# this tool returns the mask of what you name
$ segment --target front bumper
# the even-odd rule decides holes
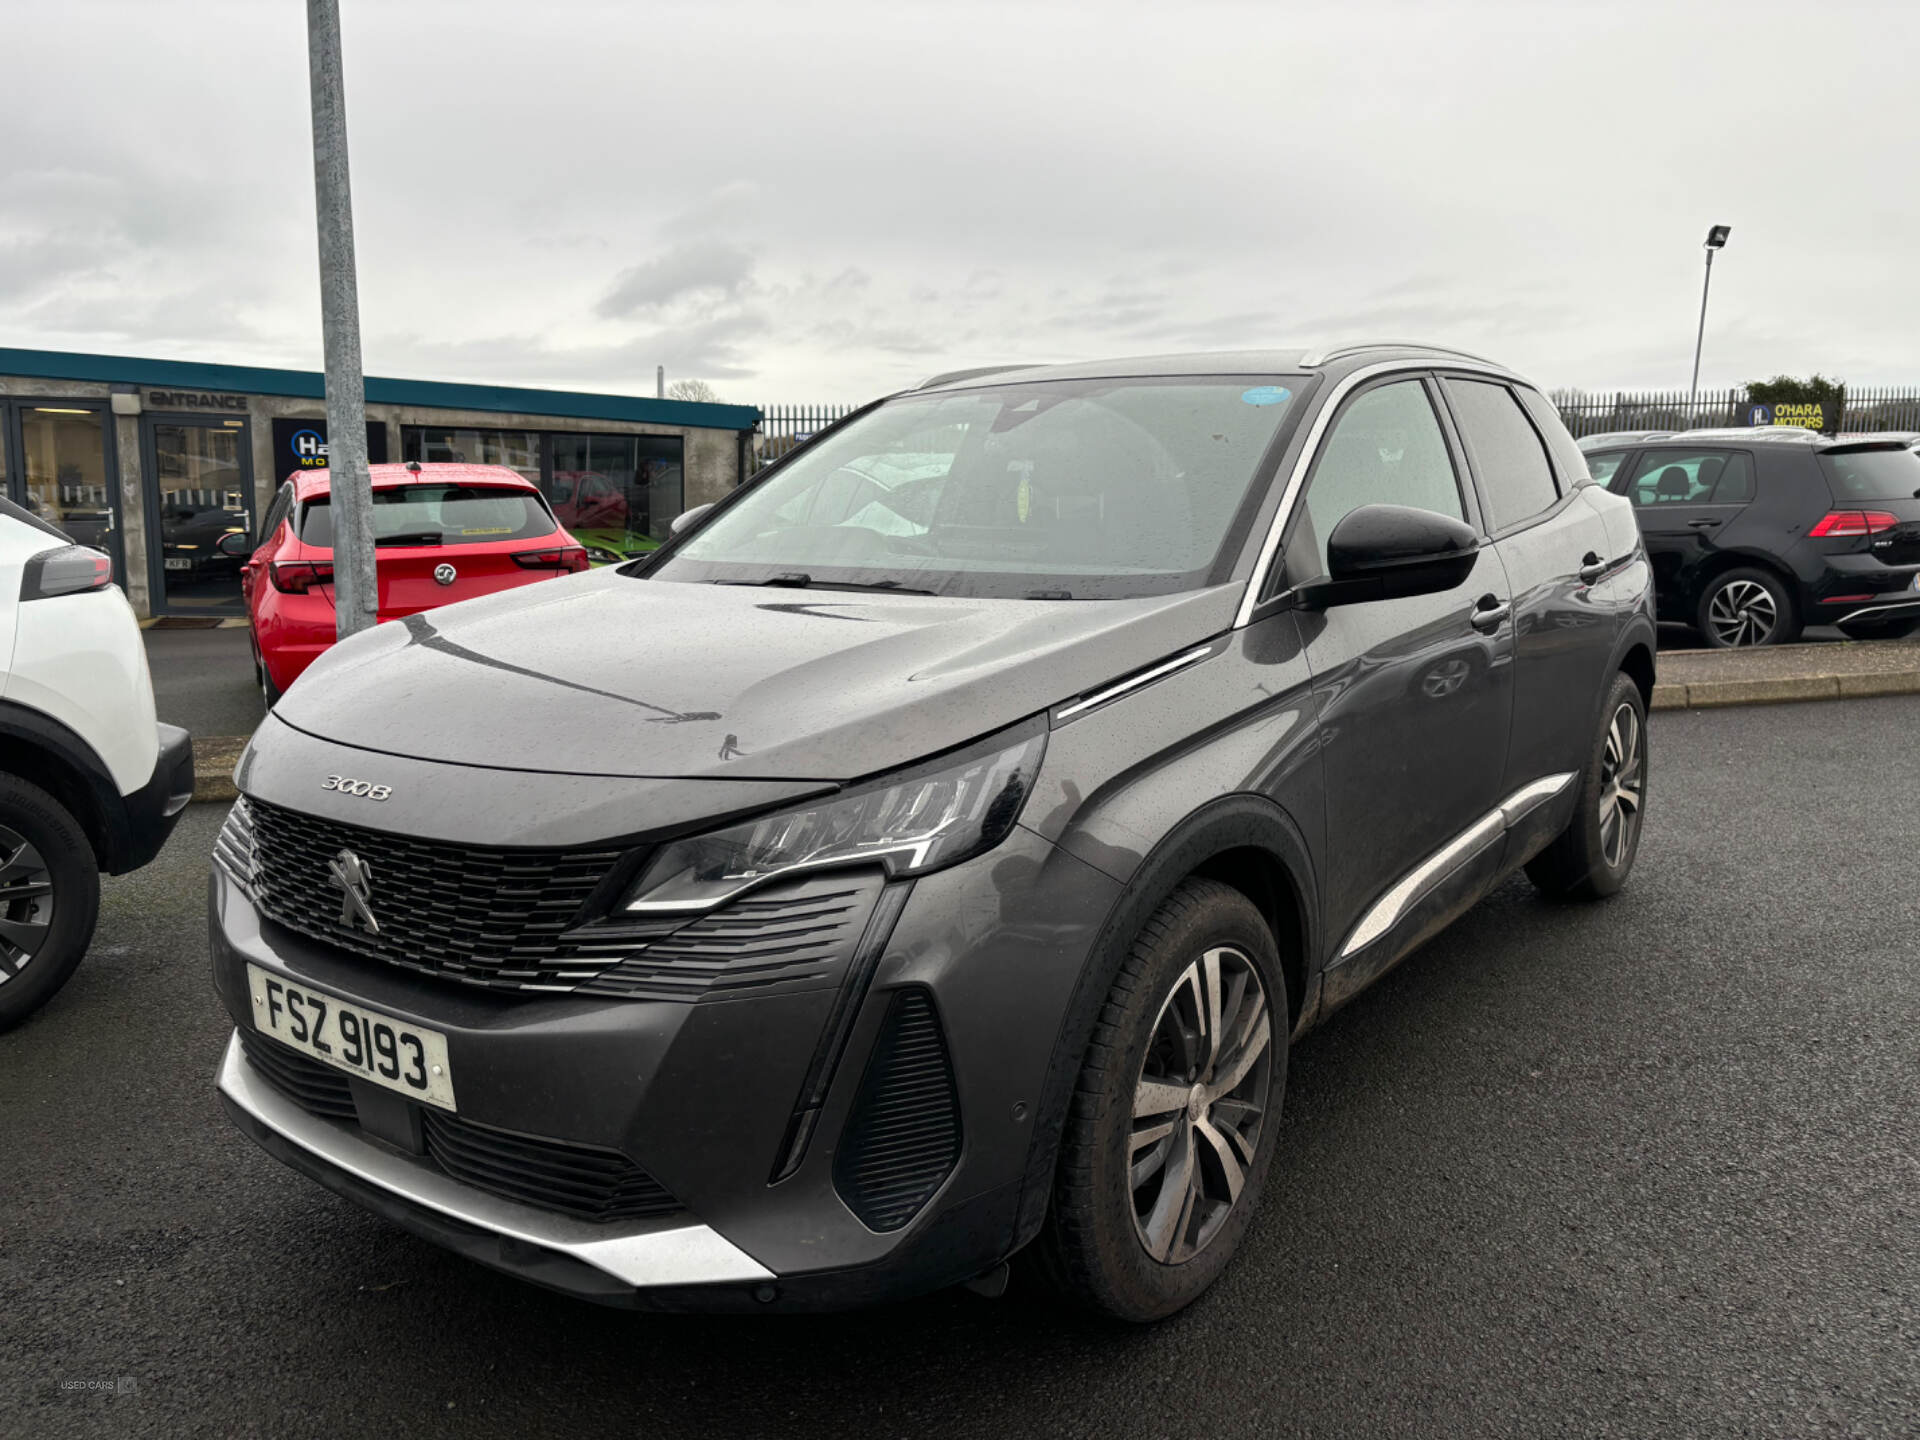
[[[146,785],[124,798],[124,810],[107,867],[109,873],[120,874],[145,866],[158,854],[193,794],[195,776],[191,734],[182,728],[162,723],[157,725],[159,746],[155,767]]]
[[[534,1282],[602,1303],[661,1309],[829,1309],[925,1292],[984,1271],[1012,1251],[1041,1090],[1068,999],[1118,885],[1023,829],[992,852],[874,900],[876,921],[822,983],[739,999],[712,993],[693,1001],[495,993],[318,944],[264,918],[242,886],[216,865],[210,891],[214,983],[238,1028],[252,1029],[246,963],[445,1033],[461,1119],[525,1136],[621,1152],[681,1203],[679,1214],[605,1226],[487,1193],[343,1121],[308,1114],[231,1042],[218,1081],[229,1114],[246,1133],[287,1164],[418,1234]],[[882,1215],[857,1192],[858,1132],[887,1062],[889,1035],[907,995],[936,1014],[955,1107],[951,1169],[909,1216]]]

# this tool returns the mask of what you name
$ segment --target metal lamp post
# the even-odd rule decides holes
[[[378,600],[349,176],[338,0],[307,0],[312,120],[324,346],[329,478],[337,637],[342,639],[376,624]]]
[[[1694,406],[1697,399],[1698,380],[1712,264],[1715,253],[1725,245],[1730,234],[1730,225],[1715,225],[1710,228],[1704,243],[1705,257],[1705,273],[1689,401],[1688,424],[1692,423]]]

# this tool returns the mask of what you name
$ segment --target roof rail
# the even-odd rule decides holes
[[[912,388],[918,390],[1007,372],[1040,367],[1036,361],[971,368],[939,373],[925,379]]]
[[[1333,347],[1322,350],[1309,349],[1301,358],[1300,365],[1317,368],[1333,360],[1372,350],[1410,350],[1471,360],[1507,368],[1499,362],[1475,353],[1416,341],[1371,341]]]

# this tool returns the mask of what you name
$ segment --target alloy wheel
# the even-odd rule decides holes
[[[1264,987],[1252,959],[1236,947],[1218,947],[1207,951],[1180,975],[1161,1005],[1134,1089],[1132,1126],[1128,1144],[1129,1181],[1136,1234],[1152,1259],[1171,1266],[1191,1259],[1217,1235],[1240,1196],[1259,1147],[1271,1081],[1272,1019]]]
[[[1599,820],[1602,855],[1608,867],[1617,868],[1629,853],[1641,816],[1645,771],[1641,719],[1632,704],[1621,704],[1615,712],[1608,729],[1603,762]]]
[[[45,942],[53,920],[54,897],[51,871],[38,850],[20,834],[0,825],[0,983],[5,983],[31,960]]]
[[[1707,621],[1717,642],[1729,648],[1761,645],[1768,642],[1777,630],[1780,618],[1775,598],[1766,586],[1752,580],[1738,579],[1729,582],[1716,592],[1708,607]]]

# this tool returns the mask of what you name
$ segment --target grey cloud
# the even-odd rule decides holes
[[[594,306],[597,315],[610,319],[627,317],[639,310],[657,308],[674,300],[706,291],[731,297],[739,293],[753,272],[753,257],[742,249],[725,243],[683,243],[655,258],[619,272],[609,292]]]

